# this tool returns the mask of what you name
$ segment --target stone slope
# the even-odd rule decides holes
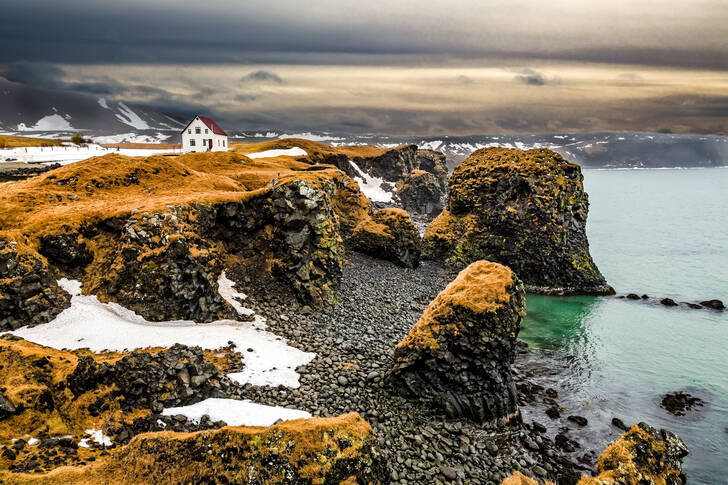
[[[480,259],[492,260],[509,266],[521,277],[529,291],[551,294],[614,294],[590,256],[585,229],[588,207],[588,195],[584,192],[580,167],[565,160],[557,153],[544,149],[520,150],[516,149],[486,148],[477,151],[456,167],[450,178],[447,208],[428,226],[425,236],[425,248],[427,256],[460,265]]]

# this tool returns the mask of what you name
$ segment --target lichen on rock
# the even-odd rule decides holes
[[[401,266],[414,268],[419,265],[421,249],[421,239],[417,228],[412,221],[408,213],[400,209],[388,208],[374,212],[371,217],[363,220],[355,227],[351,240],[351,245],[354,250],[380,258],[389,260]]]
[[[131,443],[109,457],[83,467],[58,469],[46,474],[18,474],[0,473],[0,478],[10,485],[31,483],[40,484],[53,484],[62,482],[67,484],[104,483],[134,484],[141,483],[196,483],[337,484],[342,483],[375,484],[388,483],[388,474],[370,426],[357,414],[348,414],[333,418],[317,418],[289,421],[267,427],[226,427],[218,430],[189,433],[162,432],[139,435]]]
[[[482,258],[510,266],[521,277],[529,291],[551,294],[612,294],[613,290],[606,282],[589,254],[585,228],[588,209],[588,197],[583,187],[580,167],[563,159],[559,154],[546,149],[521,150],[517,149],[487,148],[476,151],[456,167],[450,178],[447,207],[428,227],[424,239],[426,256],[461,266]]]
[[[518,415],[517,394],[511,371],[511,365],[515,357],[515,343],[525,311],[525,296],[522,283],[510,269],[497,263],[478,261],[465,268],[430,304],[420,319],[395,349],[395,363],[387,376],[394,388],[407,395],[421,397],[444,409],[450,418],[464,416],[479,422],[504,423]]]

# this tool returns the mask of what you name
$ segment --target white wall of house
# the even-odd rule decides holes
[[[200,119],[196,118],[185,130],[182,134],[182,152],[186,153],[191,152],[224,151],[228,150],[228,136],[214,134],[210,128]]]

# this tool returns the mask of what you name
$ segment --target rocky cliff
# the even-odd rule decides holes
[[[583,188],[581,171],[578,165],[567,162],[557,153],[544,149],[521,150],[515,149],[490,148],[477,151],[456,167],[450,178],[447,207],[428,227],[425,236],[426,256],[460,265],[480,259],[488,259],[509,266],[521,277],[529,291],[552,294],[613,294],[590,255],[585,228],[588,209],[588,197]]]
[[[510,269],[497,263],[478,261],[465,268],[429,305],[420,319],[396,348],[394,364],[387,377],[396,390],[410,396],[432,401],[434,405],[443,408],[449,417],[466,417],[481,422],[503,424],[518,415],[516,390],[511,371],[511,365],[515,357],[515,342],[525,310],[525,296],[522,283]]]
[[[151,320],[191,319],[204,322],[234,316],[232,308],[218,295],[217,280],[224,267],[237,267],[236,274],[254,272],[261,288],[286,293],[309,305],[320,305],[333,299],[341,270],[342,234],[369,215],[369,205],[354,181],[333,167],[320,167],[288,160],[257,162],[229,152],[165,157],[134,158],[111,155],[76,163],[25,181],[12,183],[0,199],[0,307],[3,311],[0,329],[48,321],[67,305],[68,297],[54,282],[60,275],[81,279],[85,291],[97,294],[102,301],[115,301]]]

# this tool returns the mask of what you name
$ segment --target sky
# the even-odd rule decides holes
[[[507,0],[385,0],[352,1],[348,0],[210,0],[199,2],[119,0],[111,3],[94,0],[3,0],[0,21],[0,77],[41,87],[85,93],[117,100],[142,103],[183,116],[199,112],[211,115],[232,128],[258,130],[291,130],[432,135],[447,134],[613,131],[657,131],[728,134],[728,0]]]

